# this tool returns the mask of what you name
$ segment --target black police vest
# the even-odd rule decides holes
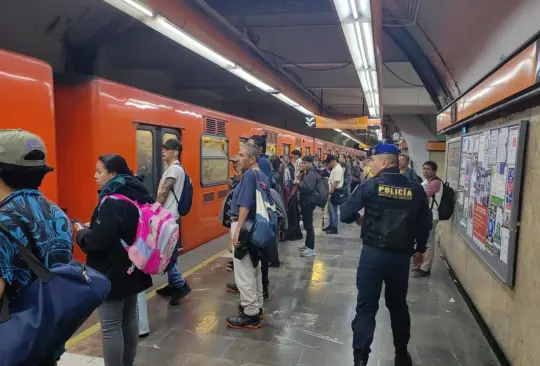
[[[405,177],[399,174],[390,174],[396,177],[385,181],[384,175],[388,175],[383,173],[379,176],[374,178],[377,182],[375,193],[377,197],[373,197],[365,207],[365,211],[362,229],[363,244],[377,247],[384,249],[401,252],[413,252],[417,222],[416,214],[418,210],[413,195],[418,194],[413,192],[412,183]],[[388,183],[390,181],[395,184]]]

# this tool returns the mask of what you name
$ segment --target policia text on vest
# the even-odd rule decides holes
[[[432,224],[432,217],[427,198],[422,186],[400,174],[399,168],[395,166],[381,170],[375,177],[367,180],[358,186],[348,202],[341,206],[341,222],[352,223],[358,219],[360,209],[365,208],[361,234],[363,245],[357,275],[358,298],[357,299],[356,316],[352,323],[355,365],[367,365],[375,330],[375,320],[383,283],[385,284],[385,294],[386,304],[391,314],[391,323],[396,351],[396,365],[413,365],[407,348],[410,337],[410,317],[406,300],[411,257],[415,252],[424,253]]]

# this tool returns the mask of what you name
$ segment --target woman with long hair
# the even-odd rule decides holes
[[[134,243],[139,219],[139,211],[132,203],[106,197],[115,194],[122,195],[141,204],[152,203],[153,199],[140,180],[134,176],[123,157],[116,154],[100,155],[96,164],[95,181],[100,187],[98,204],[94,210],[89,229],[77,223],[77,242],[87,257],[87,264],[106,276],[111,281],[111,290],[109,296],[98,310],[101,323],[103,351],[105,366],[133,366],[136,353],[139,334],[137,310],[137,295],[152,286],[152,277],[136,269],[130,271],[132,264],[122,244],[122,240],[126,243]]]

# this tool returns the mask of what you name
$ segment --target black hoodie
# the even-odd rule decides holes
[[[90,228],[79,231],[77,235],[77,240],[83,252],[87,254],[87,265],[105,275],[111,282],[111,291],[107,300],[120,300],[137,294],[151,287],[152,283],[151,276],[143,273],[137,269],[131,274],[127,273],[132,264],[128,257],[127,251],[122,246],[121,239],[129,244],[134,242],[138,223],[139,214],[137,208],[128,202],[108,199],[102,205],[95,208],[92,216]],[[122,195],[140,203],[152,203],[153,201],[144,185],[136,177],[130,178],[113,193]]]

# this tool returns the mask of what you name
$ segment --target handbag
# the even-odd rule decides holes
[[[17,247],[22,258],[37,278],[28,288],[21,290],[10,302],[7,297],[6,290],[0,301],[0,366],[22,366],[35,365],[53,357],[56,353],[107,297],[111,287],[110,281],[103,275],[79,262],[73,261],[67,264],[56,264],[50,269],[45,268],[26,246],[13,236],[7,227],[0,223],[0,229],[11,241]],[[27,236],[30,244],[33,244],[32,238]]]
[[[333,191],[330,198],[331,203],[337,206],[338,206],[344,203],[348,200],[348,195],[345,189],[345,187],[340,187],[342,188],[336,189]]]

